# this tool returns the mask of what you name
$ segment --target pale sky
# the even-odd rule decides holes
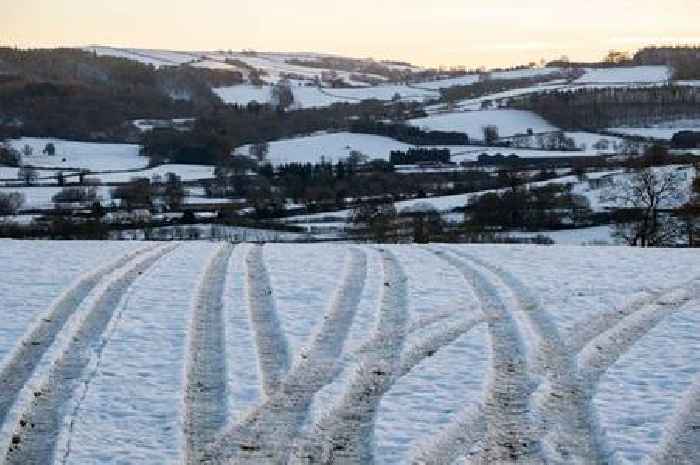
[[[586,60],[601,58],[609,49],[633,50],[651,43],[700,43],[700,0],[324,0],[0,0],[0,44],[24,47],[101,45],[181,50],[254,49],[260,51],[308,51],[337,53],[349,56],[404,60],[427,66],[508,66],[567,55],[573,59]]]

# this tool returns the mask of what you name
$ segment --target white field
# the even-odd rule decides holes
[[[6,268],[0,276],[0,298],[13,313],[0,330],[0,374],[5,382],[0,393],[0,438],[2,463],[82,464],[89,463],[195,463],[204,452],[216,463],[318,462],[332,450],[342,463],[522,463],[649,464],[696,463],[700,455],[694,420],[700,413],[700,339],[697,334],[700,282],[697,265],[700,251],[611,247],[290,245],[232,245],[208,242],[190,243],[0,241],[0,257]]]
[[[469,111],[439,114],[422,118],[410,120],[410,124],[428,130],[449,131],[462,132],[468,134],[470,138],[483,139],[483,128],[489,125],[494,125],[498,127],[499,137],[509,137],[518,133],[525,134],[529,128],[536,133],[558,130],[539,116],[531,112],[519,110],[484,110],[482,111]]]
[[[83,49],[87,51],[94,52],[98,55],[111,56],[121,58],[125,58],[158,67],[163,66],[176,66],[194,61],[198,59],[197,55],[193,53],[162,50],[134,49],[103,46],[90,46]]]
[[[661,83],[669,80],[671,76],[671,70],[665,66],[634,66],[632,67],[602,68],[598,69],[585,69],[586,74],[577,80],[576,83],[583,84],[587,84],[591,83],[595,84],[632,83]]]
[[[318,163],[322,157],[327,161],[336,162],[348,157],[351,151],[355,150],[359,151],[373,159],[378,158],[388,160],[391,150],[406,150],[412,146],[387,137],[364,134],[357,134],[343,132],[339,133],[321,134],[276,141],[269,144],[268,158],[273,165],[277,165],[296,162],[301,163]],[[237,149],[240,154],[247,155],[249,147],[245,146]]]
[[[148,163],[148,158],[139,155],[140,146],[131,144],[119,144],[80,142],[48,138],[22,138],[9,141],[12,146],[21,151],[26,144],[33,148],[33,153],[32,157],[23,157],[24,164],[31,165],[40,168],[57,168],[74,169],[84,168],[93,171],[123,170],[132,169],[141,169],[146,167]],[[48,143],[54,143],[57,155],[49,156],[42,153]]]
[[[646,137],[665,140],[671,140],[676,133],[682,131],[700,131],[700,125],[692,127],[660,128],[610,128],[609,131],[620,134]]]
[[[356,103],[363,100],[374,99],[385,101],[391,101],[398,93],[403,101],[422,101],[433,98],[438,98],[439,94],[433,91],[414,88],[403,85],[385,85],[359,88],[331,89],[321,88],[314,86],[301,85],[292,85],[292,90],[295,99],[294,108],[320,108],[327,107],[335,103]],[[269,103],[271,98],[271,91],[272,87],[268,85],[258,86],[247,84],[242,84],[234,86],[218,88],[213,90],[225,103],[232,104],[245,105],[254,101],[258,103]]]

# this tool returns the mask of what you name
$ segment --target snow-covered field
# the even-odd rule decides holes
[[[84,168],[93,171],[124,170],[131,169],[141,169],[146,167],[148,163],[148,158],[139,155],[140,146],[131,144],[92,143],[45,138],[21,138],[9,140],[9,143],[16,149],[21,151],[27,145],[31,147],[33,151],[31,156],[23,157],[24,164],[45,168],[74,169]],[[56,150],[54,157],[42,153],[48,143],[53,143]]]
[[[585,84],[642,83],[662,83],[669,80],[671,76],[671,71],[669,67],[663,66],[635,66],[631,67],[622,67],[585,69],[586,74],[577,80],[576,83]]]
[[[520,110],[484,110],[482,111],[469,111],[439,114],[422,118],[411,120],[410,124],[429,130],[464,132],[474,139],[483,139],[483,128],[490,125],[497,126],[499,137],[509,137],[519,133],[524,134],[530,129],[537,133],[557,130],[543,119],[532,112]]]
[[[391,150],[406,150],[412,146],[387,137],[364,134],[357,134],[343,132],[339,133],[322,134],[276,141],[269,144],[268,159],[275,165],[295,162],[304,163],[308,162],[312,163],[319,162],[322,157],[327,161],[335,162],[348,157],[351,151],[358,151],[372,158],[379,158],[388,160]],[[237,149],[237,152],[245,155],[248,151],[246,146]]]
[[[335,103],[355,103],[365,100],[373,99],[385,101],[390,101],[397,97],[404,101],[421,101],[438,98],[439,92],[411,87],[395,84],[397,85],[384,85],[369,87],[328,89],[305,85],[292,85],[292,90],[294,97],[294,108],[320,108],[327,107]],[[268,85],[258,86],[247,84],[242,84],[234,86],[217,88],[213,90],[225,103],[242,105],[246,105],[251,102],[270,103],[272,86]]]
[[[0,277],[0,297],[7,315],[0,331],[0,464],[78,464],[117,463],[164,464],[208,462],[218,464],[303,463],[450,464],[465,463],[696,464],[700,458],[696,422],[700,409],[699,251],[609,247],[296,245],[233,245],[221,243],[65,242],[0,241],[0,258],[6,267]]]
[[[648,127],[632,128],[628,127],[616,128],[610,128],[608,131],[618,134],[647,137],[656,139],[667,140],[671,140],[675,134],[681,131],[700,131],[700,121],[696,120],[686,120],[673,124],[664,124],[653,127]]]

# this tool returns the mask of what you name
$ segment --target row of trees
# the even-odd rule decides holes
[[[599,129],[626,125],[645,124],[676,118],[696,118],[700,116],[700,89],[690,86],[663,86],[650,88],[611,88],[601,89],[589,88],[572,91],[561,91],[545,93],[535,93],[524,96],[514,101],[512,105],[516,108],[534,111],[554,125],[563,129],[573,130],[588,129]]]
[[[470,142],[468,135],[463,132],[431,131],[427,131],[415,126],[409,125],[405,123],[389,123],[376,119],[367,118],[355,121],[349,127],[350,131],[354,133],[379,135],[392,138],[411,145],[468,145]]]
[[[390,160],[389,160],[392,165],[413,165],[421,162],[440,163],[445,164],[450,163],[451,157],[450,149],[424,148],[412,148],[405,151],[390,151]]]

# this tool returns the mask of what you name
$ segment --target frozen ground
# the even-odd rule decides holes
[[[669,80],[671,75],[671,71],[669,67],[663,66],[634,66],[632,67],[598,68],[599,69],[585,69],[586,74],[577,80],[576,83],[583,84],[593,83],[597,84],[618,83],[661,83]]]
[[[539,116],[531,112],[519,110],[484,110],[482,111],[468,111],[442,114],[411,120],[409,124],[429,130],[464,132],[471,138],[481,140],[483,139],[483,128],[490,125],[497,126],[499,137],[509,137],[519,133],[524,135],[530,128],[536,133],[551,131],[558,129],[549,124]]]
[[[7,268],[0,276],[0,298],[7,303],[6,331],[0,331],[5,354],[0,369],[0,464],[129,463],[149,464],[202,463],[220,464],[303,463],[451,464],[456,463],[579,463],[584,464],[696,463],[700,452],[696,429],[700,342],[698,338],[700,285],[699,254],[693,250],[639,249],[616,247],[297,245],[233,245],[218,243],[90,243],[1,241],[0,255]],[[660,459],[676,454],[687,460],[673,463]],[[38,257],[47,264],[45,272],[35,270]],[[16,318],[17,307],[25,317],[23,323]]]
[[[319,162],[322,157],[327,161],[335,162],[348,157],[353,150],[361,152],[371,158],[379,158],[388,160],[391,150],[406,150],[412,146],[387,137],[372,135],[342,132],[338,133],[322,134],[276,141],[269,144],[268,158],[275,166],[287,163],[314,163]],[[247,154],[249,148],[245,146],[236,150],[242,154]]]
[[[50,168],[83,168],[95,171],[138,169],[144,168],[148,163],[148,158],[139,155],[139,146],[130,144],[89,143],[46,138],[23,138],[10,140],[12,146],[21,151],[26,144],[33,148],[33,155],[29,157],[23,157],[23,163],[37,167]],[[42,153],[48,143],[53,143],[56,149],[56,154],[52,157]]]

